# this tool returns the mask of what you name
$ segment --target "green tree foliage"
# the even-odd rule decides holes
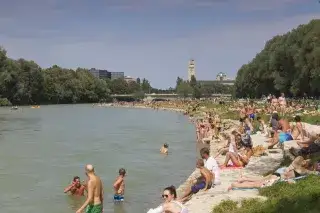
[[[198,85],[197,85],[193,88],[192,89],[192,94],[193,98],[200,99],[202,95],[201,87]]]
[[[277,35],[267,42],[264,49],[249,63],[242,66],[238,71],[235,84],[235,95],[238,97],[256,97],[260,98],[262,95],[266,95],[270,93],[278,95],[281,92],[294,96],[303,96],[305,93],[310,96],[320,96],[320,19],[314,20],[305,25],[301,25],[297,28],[283,35]]]
[[[184,82],[181,82],[177,88],[177,93],[180,97],[187,98],[189,95],[190,94],[193,92],[193,89],[188,82],[182,81]]]
[[[183,82],[183,79],[179,77],[177,77],[176,83],[176,87],[175,88],[177,89],[179,85]]]
[[[43,69],[33,61],[29,61],[22,59],[14,60],[7,57],[6,52],[3,48],[0,48],[0,105],[21,104],[34,104],[49,103],[53,104],[66,103],[84,103],[97,102],[110,99],[110,94],[136,94],[140,97],[143,97],[145,91],[150,91],[152,88],[149,81],[144,78],[140,85],[140,80],[127,82],[123,79],[116,79],[111,81],[110,79],[100,79],[93,76],[87,69],[79,68],[75,70],[67,69],[62,68],[56,65],[46,69]]]
[[[197,86],[197,81],[195,76],[193,74],[191,77],[190,83],[189,81],[191,87],[194,88]]]
[[[141,88],[144,93],[150,93],[150,92],[152,88],[149,81],[147,79],[143,78],[141,85]]]

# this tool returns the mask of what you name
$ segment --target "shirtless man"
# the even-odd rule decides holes
[[[269,144],[268,148],[271,149],[275,145],[278,143],[282,144],[283,143],[287,141],[293,140],[293,138],[291,134],[291,130],[289,122],[285,119],[280,119],[279,122],[280,130],[276,131],[274,135],[274,136],[269,143]]]
[[[86,213],[102,213],[103,211],[103,202],[104,196],[103,185],[101,180],[100,177],[96,176],[95,172],[94,171],[94,167],[91,165],[86,165],[85,170],[85,172],[88,177],[88,184],[87,188],[88,192],[87,198],[83,205],[75,212],[78,213],[82,213],[86,208]]]
[[[77,176],[76,175],[73,179],[72,183],[64,189],[64,193],[66,193],[70,192],[71,195],[82,196],[84,196],[84,192],[86,189],[86,188],[82,183],[81,185],[80,178]]]
[[[204,166],[204,162],[202,159],[198,159],[200,160],[197,160],[196,166],[200,171],[201,176],[194,181],[194,185],[189,188],[185,193],[179,200],[181,203],[185,202],[191,194],[194,194],[202,190],[206,191],[211,188],[215,178],[214,174],[206,168]]]
[[[125,182],[124,178],[126,174],[126,170],[122,168],[120,169],[119,170],[119,175],[116,179],[113,185],[114,189],[114,200],[115,202],[124,201],[125,184]]]

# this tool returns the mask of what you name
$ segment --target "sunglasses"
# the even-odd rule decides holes
[[[168,195],[162,195],[162,198],[168,198]]]

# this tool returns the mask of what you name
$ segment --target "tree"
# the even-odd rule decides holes
[[[141,85],[141,88],[144,93],[150,93],[150,91],[152,88],[149,81],[147,79],[143,78]]]
[[[201,97],[202,93],[200,86],[196,85],[198,86],[196,86],[193,88],[192,89],[192,94],[193,98],[198,99],[202,98]]]
[[[181,82],[177,88],[177,93],[180,97],[187,98],[189,95],[190,94],[192,93],[193,89],[189,84],[188,82],[183,82],[185,81]]]
[[[179,77],[177,77],[176,84],[175,90],[176,89],[177,89],[179,85],[183,82],[183,79]]]
[[[189,81],[191,87],[194,88],[198,85],[197,84],[196,78],[193,74],[191,77],[190,83]]]
[[[159,90],[151,87],[150,83],[147,79],[143,79],[141,83],[139,78],[135,81],[126,82],[124,79],[100,79],[91,74],[87,69],[79,68],[75,70],[62,68],[56,65],[46,69],[43,69],[33,61],[22,59],[15,60],[8,58],[4,49],[0,47],[0,105],[4,105],[12,103],[17,105],[22,104],[38,104],[45,103],[49,104],[70,103],[87,103],[105,101],[111,99],[111,94],[133,94],[137,98],[143,98],[145,93],[153,91],[161,93],[172,93],[173,89],[165,90]]]
[[[263,95],[270,94],[278,95],[282,92],[290,96],[295,96],[302,97],[305,93],[309,96],[320,96],[320,41],[320,19],[310,21],[307,25],[301,25],[297,28],[283,35],[277,35],[267,42],[264,49],[249,63],[242,66],[238,71],[234,87],[234,92],[237,97],[246,97],[259,98]]]
[[[129,90],[127,89],[129,89],[128,84],[124,79],[118,78],[120,79],[115,79],[110,82],[110,89],[112,94],[130,94]]]

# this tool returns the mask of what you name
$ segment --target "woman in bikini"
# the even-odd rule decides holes
[[[177,201],[176,202],[177,195],[176,190],[174,186],[171,186],[164,189],[162,197],[164,199],[164,203],[155,209],[151,209],[146,213],[188,213],[188,209],[181,203]]]
[[[235,130],[233,130],[230,135],[229,141],[230,140],[229,146],[229,150],[226,154],[225,162],[224,162],[223,166],[226,167],[228,166],[229,161],[231,161],[233,166],[239,167],[243,167],[248,164],[249,160],[253,153],[252,150],[252,146],[245,147],[245,149],[241,151],[239,151],[237,145],[240,145],[241,141],[242,140],[236,140],[236,138],[241,138],[241,134],[239,133]]]

